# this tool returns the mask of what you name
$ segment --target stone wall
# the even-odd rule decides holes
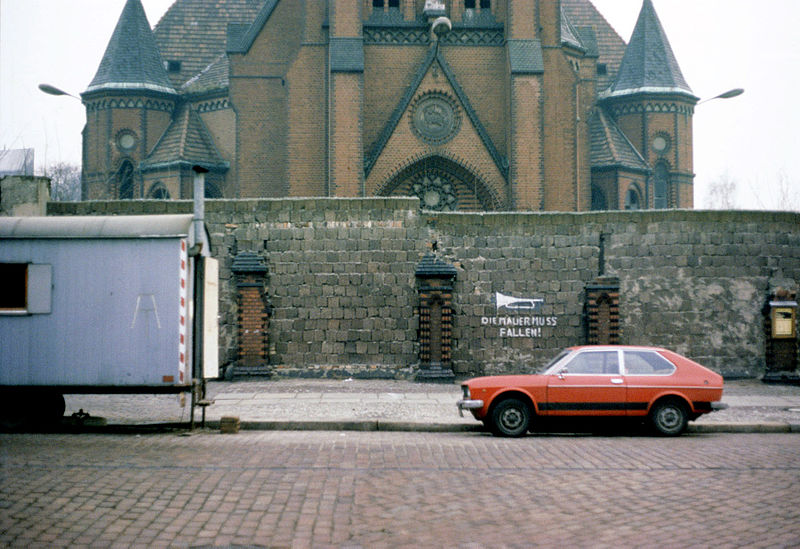
[[[30,176],[6,176],[0,178],[0,216],[38,216],[45,215],[47,203],[50,197],[50,179],[46,177]]]
[[[586,342],[585,288],[602,274],[619,279],[620,343],[663,345],[687,355],[728,376],[758,376],[764,372],[765,337],[762,311],[770,291],[777,287],[797,289],[800,278],[800,214],[765,212],[711,212],[679,210],[581,213],[420,213],[417,199],[264,199],[206,201],[206,218],[214,254],[220,261],[220,361],[224,366],[236,359],[236,291],[230,268],[234,255],[247,250],[263,256],[267,266],[266,288],[272,311],[270,322],[270,361],[277,374],[296,376],[412,377],[419,359],[416,266],[432,248],[442,260],[456,267],[452,351],[453,367],[458,376],[530,371],[564,347]],[[49,204],[49,215],[191,213],[190,201],[120,201]],[[497,294],[534,300],[533,310],[498,307]]]

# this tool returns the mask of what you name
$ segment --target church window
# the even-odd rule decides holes
[[[116,142],[119,149],[124,152],[128,152],[132,151],[135,147],[138,141],[137,136],[133,131],[125,129],[119,132],[116,137]]]
[[[607,75],[608,71],[607,64],[603,63],[598,63],[597,66],[597,75],[598,75],[602,76]]]
[[[170,194],[167,188],[160,181],[153,184],[150,189],[148,193],[148,197],[152,199],[161,199],[166,200],[171,198]]]
[[[169,60],[165,62],[166,70],[170,73],[176,73],[181,71],[182,65],[181,61],[177,60]]]
[[[636,184],[632,184],[628,189],[625,196],[625,210],[639,210],[641,207],[641,194],[639,188]]]
[[[390,8],[399,8],[399,0],[388,0],[388,2],[385,0],[372,0],[372,6],[378,8],[383,8],[386,4]]]
[[[478,5],[481,10],[486,10],[491,8],[491,0],[465,0],[464,5],[465,9],[475,9]]]
[[[134,198],[134,171],[132,162],[128,160],[125,160],[120,167],[117,173],[117,183],[119,191],[119,199],[125,200]]]
[[[660,163],[656,165],[654,172],[654,207],[657,209],[665,209],[669,206],[668,202],[669,180],[669,174],[667,166],[663,163]]]

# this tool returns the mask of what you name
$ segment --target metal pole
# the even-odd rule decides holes
[[[194,166],[193,194],[194,212],[193,220],[194,240],[194,247],[198,250],[193,259],[194,270],[193,283],[193,331],[192,360],[192,389],[191,412],[191,428],[194,429],[194,409],[197,404],[198,398],[202,401],[205,397],[205,386],[203,382],[203,289],[204,281],[202,247],[205,240],[204,213],[205,175],[209,170],[201,166]],[[198,396],[198,390],[202,393]]]

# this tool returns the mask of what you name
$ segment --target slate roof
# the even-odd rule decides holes
[[[590,129],[591,163],[592,168],[626,168],[637,171],[649,171],[649,165],[640,153],[627,138],[612,119],[606,115],[602,108],[595,108],[589,122]]]
[[[563,5],[561,7],[561,38],[562,44],[565,44],[580,50],[587,51],[578,32],[572,23],[570,18]]]
[[[199,165],[211,170],[227,169],[230,165],[222,157],[214,144],[213,140],[199,115],[187,105],[183,105],[176,114],[172,123],[159,140],[153,150],[141,164],[143,170],[160,168],[178,165],[192,166]]]
[[[454,278],[458,275],[455,267],[437,258],[434,253],[427,253],[417,266],[415,273],[415,277],[430,278]]]
[[[227,90],[230,81],[229,77],[230,65],[228,56],[223,52],[208,66],[201,72],[186,82],[180,89],[181,93],[193,95],[211,93],[215,91],[223,91]]]
[[[140,0],[127,0],[96,74],[84,94],[102,90],[146,90],[172,94],[176,93],[168,77],[160,54]]]
[[[164,15],[153,30],[156,42],[161,51],[163,59],[169,61],[179,61],[181,65],[180,71],[168,73],[174,86],[179,87],[208,67],[226,50],[228,24],[237,23],[249,25],[256,19],[266,0],[176,0]]]
[[[599,56],[597,64],[606,65],[607,75],[598,74],[598,90],[605,90],[614,80],[625,52],[626,46],[624,41],[605,19],[589,0],[562,0],[562,11],[567,15],[574,28],[579,31],[581,40],[585,46],[590,47],[588,43],[587,34],[592,34],[586,31],[590,28],[594,35],[595,50]]]
[[[641,93],[678,93],[694,97],[691,89],[684,78],[666,35],[656,13],[651,0],[644,0],[643,5],[629,44],[627,48],[615,82],[602,97],[615,97]]]

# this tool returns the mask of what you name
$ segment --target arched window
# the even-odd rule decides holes
[[[205,198],[216,199],[223,198],[222,192],[220,191],[219,187],[212,182],[206,180],[205,187],[205,193],[204,191]]]
[[[478,4],[482,10],[489,9],[491,8],[491,0],[465,0],[464,5],[465,9],[475,9]]]
[[[607,210],[608,208],[606,194],[598,185],[592,185],[591,190],[591,210]]]
[[[148,198],[155,199],[161,199],[165,200],[170,199],[170,194],[166,187],[160,181],[153,184],[148,192]]]
[[[654,172],[654,207],[657,209],[664,209],[669,207],[669,171],[667,165],[663,162],[656,165]]]
[[[637,210],[641,209],[641,193],[639,188],[637,184],[632,184],[628,189],[625,196],[625,210]]]
[[[119,191],[118,198],[123,200],[132,199],[134,198],[134,170],[132,162],[126,159],[121,165],[117,173],[117,187]]]

